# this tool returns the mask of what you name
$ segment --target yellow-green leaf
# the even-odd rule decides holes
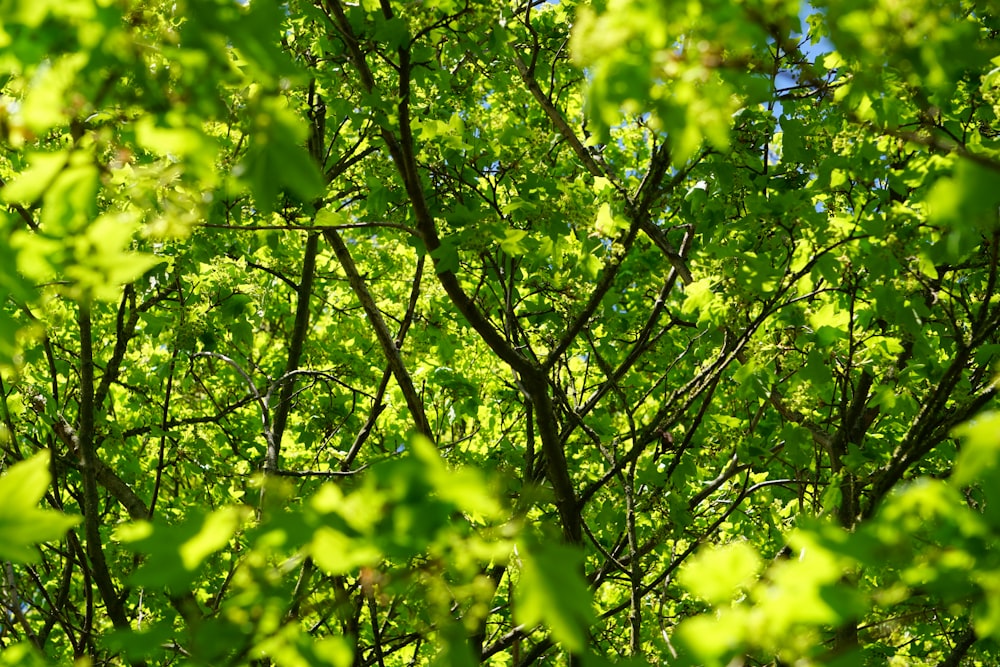
[[[678,574],[678,582],[694,595],[712,604],[719,604],[730,601],[741,591],[746,589],[755,581],[762,564],[760,557],[750,545],[744,542],[736,542],[721,546],[710,546],[699,551]]]
[[[49,470],[49,451],[43,450],[32,457],[13,466],[0,479],[0,559],[18,562],[31,562],[37,559],[36,544],[62,538],[66,531],[80,521],[81,517],[67,515],[56,511],[37,508],[51,481]]]

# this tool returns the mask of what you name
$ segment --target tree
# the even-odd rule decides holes
[[[4,3],[0,173],[5,243],[0,246],[0,409],[5,476],[0,479],[0,556],[4,561],[0,663],[365,665],[530,664],[989,664],[999,655],[1000,416],[992,408],[999,323],[1000,184],[998,18],[990,3],[870,0],[659,3],[641,0],[494,3],[480,0],[262,2],[128,0],[43,2]]]

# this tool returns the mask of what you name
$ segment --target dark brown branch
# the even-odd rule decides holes
[[[338,232],[334,231],[326,231],[323,235],[330,245],[347,276],[348,281],[366,314],[394,376],[403,394],[417,431],[432,438],[432,432],[424,410],[423,403],[414,386],[397,345],[384,320],[363,278],[358,271],[349,250]]]
[[[580,506],[575,493],[575,488],[568,470],[566,455],[558,430],[557,421],[548,389],[548,382],[546,374],[540,370],[521,376],[522,386],[533,406],[546,467],[546,477],[552,485],[565,537],[570,543],[581,544],[583,535]]]
[[[629,572],[629,591],[630,595],[629,622],[630,629],[629,646],[631,657],[636,658],[642,656],[641,639],[642,611],[642,595],[641,590],[644,571],[641,559],[638,554],[639,547],[636,526],[635,480],[636,464],[634,460],[629,466],[625,479],[624,487],[626,503],[626,530],[629,552],[632,556]]]
[[[115,344],[110,358],[105,366],[104,373],[95,392],[95,406],[99,409],[103,404],[112,383],[117,379],[120,367],[128,348],[128,344],[135,333],[136,326],[139,320],[139,312],[136,308],[134,286],[129,284],[124,287],[122,299],[118,311],[116,321]],[[126,309],[130,311],[126,320]]]
[[[656,198],[661,195],[660,185],[670,161],[670,151],[664,143],[655,150],[645,177],[639,187],[635,197],[629,197],[623,186],[619,183],[615,175],[586,148],[566,121],[563,115],[539,86],[534,76],[535,50],[531,65],[526,64],[520,54],[514,53],[514,62],[527,88],[591,175],[609,178],[627,203],[627,213],[633,223],[638,223],[642,230],[664,254],[670,264],[678,273],[685,284],[692,282],[692,276],[681,255],[669,242],[649,215],[649,207]],[[700,160],[695,160],[688,167],[677,174],[666,189],[670,190],[685,178],[690,170]]]
[[[863,519],[871,516],[882,499],[903,476],[908,469],[925,454],[930,434],[940,422],[940,413],[960,379],[971,354],[971,350],[965,346],[961,346],[952,362],[920,410],[903,439],[893,454],[891,463],[879,473],[876,479],[866,507],[862,514]]]
[[[386,408],[383,398],[392,372],[390,368],[386,368],[380,381],[375,395],[372,399],[372,407],[366,422],[358,432],[347,454],[341,462],[341,472],[349,472],[352,464],[370,435],[379,417]],[[406,335],[415,315],[420,292],[420,284],[423,274],[425,260],[422,255],[418,260],[413,281],[407,309],[402,319],[395,341],[397,349],[402,349]]]
[[[258,404],[261,413],[262,429],[266,445],[270,451],[273,433],[270,416],[270,410],[266,396],[261,395],[253,380],[247,372],[236,360],[224,354],[208,351],[203,351],[192,355],[192,359],[203,358],[214,358],[222,361],[234,369],[245,381],[253,399]]]
[[[621,248],[616,248],[612,262],[605,267],[600,278],[593,287],[591,294],[584,308],[567,327],[559,341],[546,358],[542,365],[545,370],[550,370],[566,351],[591,320],[614,281],[633,244],[639,227],[638,218],[634,218],[626,234],[621,240]]]
[[[594,409],[606,393],[622,379],[647,349],[654,329],[665,308],[666,301],[675,284],[678,275],[676,270],[672,270],[657,296],[650,314],[626,358],[619,365],[576,412],[577,416],[581,418]],[[579,422],[574,419],[560,434],[561,440],[565,443]]]
[[[309,325],[310,306],[319,240],[318,234],[314,233],[307,236],[300,281],[297,287],[297,301],[295,317],[289,345],[285,374],[286,380],[282,386],[272,420],[272,436],[267,449],[264,466],[264,474],[274,474],[279,470],[281,442],[291,408],[292,398],[294,391],[294,378],[289,376],[295,372],[299,366]]]
[[[192,426],[202,424],[216,424],[229,415],[255,400],[255,396],[247,396],[221,409],[219,414],[175,419],[171,419],[159,425],[160,429],[166,431],[179,426]],[[122,432],[123,440],[150,433],[154,427],[146,425],[129,428]]]
[[[974,629],[970,627],[958,638],[952,650],[947,657],[938,662],[937,667],[957,667],[961,664],[963,659],[967,654],[972,645],[978,640]]]
[[[81,474],[83,481],[83,507],[86,550],[95,584],[105,604],[106,610],[116,629],[127,630],[130,626],[109,571],[100,534],[100,518],[99,514],[97,446],[95,431],[94,363],[92,342],[93,338],[90,308],[89,303],[80,303],[78,321],[80,337],[80,383],[79,426],[78,433]]]
[[[35,583],[37,589],[52,610],[38,634],[43,646],[57,622],[60,626],[75,649],[77,642],[72,624],[64,617],[71,589],[75,559],[70,556],[65,558],[54,601],[51,597],[32,567],[26,569]]]
[[[361,448],[369,437],[379,417],[387,407],[383,400],[392,373],[391,367],[385,369],[373,400],[371,410],[365,423],[358,432],[347,454],[341,462],[341,472],[348,472],[353,462],[360,452]]]
[[[157,464],[153,491],[150,497],[148,513],[148,519],[152,519],[161,486],[163,473],[165,466],[166,447],[170,406],[173,390],[173,382],[178,352],[176,346],[171,354],[163,403],[161,414],[160,433],[157,460]]]
[[[3,605],[6,609],[6,615],[13,618],[21,628],[31,644],[37,649],[41,649],[42,645],[38,635],[34,631],[25,616],[22,606],[22,600],[19,594],[19,588],[12,562],[6,561],[3,565],[5,581],[3,588],[6,594]]]

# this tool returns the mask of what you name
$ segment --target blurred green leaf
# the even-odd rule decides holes
[[[241,166],[259,209],[264,215],[273,211],[283,190],[296,197],[298,201],[308,203],[321,195],[324,189],[324,182],[317,166],[305,147],[306,127],[282,100],[268,97],[258,101],[259,107],[255,115],[250,149]]]
[[[17,562],[33,562],[37,560],[36,544],[61,539],[68,529],[78,524],[82,518],[50,510],[39,509],[37,506],[48,489],[51,479],[49,471],[50,457],[48,450],[42,450],[33,456],[10,467],[0,478],[0,558]]]
[[[955,429],[954,434],[962,439],[962,446],[950,480],[958,486],[965,486],[982,477],[985,473],[995,470],[1000,464],[1000,412],[985,412]]]
[[[555,543],[544,543],[518,552],[521,562],[520,576],[516,589],[516,614],[520,622],[530,626],[541,625],[551,631],[553,638],[570,651],[581,651],[586,644],[589,628],[596,620],[592,607],[592,596],[581,574],[581,559],[578,551],[567,545]]]
[[[744,542],[735,542],[725,545],[709,546],[700,550],[678,573],[678,582],[694,595],[712,604],[717,605],[731,600],[742,591],[746,590],[755,580],[762,566],[762,561],[753,547]]]
[[[116,538],[131,550],[149,556],[143,564],[130,578],[137,585],[168,587],[175,591],[182,591],[197,576],[197,570],[208,557],[222,549],[227,545],[249,516],[249,509],[242,506],[227,506],[206,514],[196,513],[189,514],[183,521],[174,525],[154,524],[139,522],[117,528]]]
[[[28,641],[25,641],[5,646],[0,652],[0,666],[8,667],[50,667],[51,663],[45,659],[41,653]]]

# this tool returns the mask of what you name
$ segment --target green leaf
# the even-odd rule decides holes
[[[324,526],[317,529],[310,545],[310,553],[319,568],[329,575],[334,576],[357,572],[360,567],[377,565],[383,556],[380,550],[374,545],[364,540],[353,539],[339,531]]]
[[[45,659],[43,655],[28,641],[18,643],[5,646],[0,653],[0,667],[50,667],[51,663]]]
[[[251,514],[249,508],[242,506],[227,506],[206,514],[193,512],[181,523],[174,525],[155,524],[147,522],[135,522],[120,527],[116,530],[115,538],[137,553],[146,553],[149,557],[130,578],[135,585],[164,586],[176,591],[182,590],[194,579],[197,570],[208,557],[225,547]]]
[[[440,647],[429,663],[434,667],[474,667],[479,664],[479,660],[474,656],[469,642],[468,635],[463,626],[457,623],[452,622],[445,624],[440,633]]]
[[[782,116],[780,123],[782,131],[781,140],[782,156],[782,160],[793,164],[802,162],[809,158],[809,156],[805,149],[804,134],[804,129],[805,125],[801,120],[793,118]]]
[[[984,230],[996,229],[997,222],[997,209],[1000,204],[1000,175],[994,170],[965,159],[959,159],[956,165],[952,176],[938,179],[926,197],[932,221],[959,229]]]
[[[501,249],[508,254],[512,256],[524,255],[527,249],[523,242],[528,235],[526,231],[515,229],[507,229],[504,233],[504,237],[500,242]]]
[[[818,345],[822,347],[828,346],[847,335],[847,328],[850,318],[850,312],[839,309],[834,303],[827,303],[809,317],[810,323],[813,327]]]
[[[733,542],[722,546],[710,546],[702,549],[678,572],[678,582],[695,596],[715,605],[730,601],[741,591],[745,590],[755,581],[762,566],[762,561],[754,548],[745,542]]]
[[[973,624],[977,637],[996,639],[1000,638],[1000,575],[995,571],[988,574],[984,573],[980,574],[980,583],[986,583],[986,593],[981,601],[974,608]]]
[[[259,102],[260,107],[254,118],[254,129],[250,148],[242,166],[258,207],[265,214],[272,212],[277,204],[279,193],[284,190],[293,195],[301,202],[310,203],[321,195],[325,187],[325,182],[315,162],[305,147],[306,128],[299,118],[288,109],[283,100],[272,98],[265,98]]]
[[[100,175],[97,166],[75,156],[69,166],[60,172],[46,190],[40,219],[52,233],[62,233],[78,231],[97,216],[97,195],[100,183]]]
[[[13,513],[29,510],[35,507],[44,496],[51,479],[48,467],[50,454],[47,450],[43,450],[31,458],[20,462],[9,468],[0,479],[0,506],[3,510],[10,509]]]
[[[435,269],[438,274],[448,272],[456,273],[460,269],[458,248],[455,240],[450,237],[447,237],[441,240],[441,245],[431,252],[431,256],[434,260]]]
[[[1000,412],[986,412],[954,429],[954,435],[962,439],[962,445],[951,476],[951,482],[958,486],[965,486],[981,478],[985,473],[995,470],[1000,464]]]
[[[441,500],[452,504],[474,518],[480,520],[501,520],[504,514],[503,509],[497,501],[485,476],[478,470],[472,467],[452,468],[442,460],[437,449],[425,436],[415,435],[411,440],[411,448],[415,456],[426,465],[425,475],[429,483],[435,488],[436,496]]]
[[[380,42],[385,44],[387,48],[394,49],[401,47],[409,41],[409,34],[408,27],[405,20],[398,17],[394,17],[390,19],[383,19],[380,14],[375,23],[375,38]]]
[[[716,615],[698,615],[687,618],[677,628],[676,635],[684,647],[693,654],[697,661],[709,665],[723,665],[727,662],[724,658],[735,652],[747,637],[746,614],[741,610],[723,609]]]
[[[712,289],[715,281],[712,277],[707,277],[695,281],[685,286],[685,296],[681,311],[686,314],[699,313],[699,321],[704,317],[710,306],[715,300],[716,296]]]
[[[584,648],[589,627],[596,620],[592,608],[591,594],[582,576],[580,553],[568,545],[556,543],[545,543],[521,552],[521,571],[515,594],[517,599],[516,612],[520,622],[530,626],[541,624],[552,632],[553,638],[562,644],[567,650],[577,652]]]
[[[82,291],[100,300],[112,300],[118,298],[120,287],[124,284],[132,282],[154,267],[169,260],[148,253],[134,252],[129,249],[138,226],[133,215],[122,213],[102,215],[89,226],[85,234],[77,237],[74,252],[76,261],[65,269],[66,276],[76,281]]]
[[[17,335],[20,329],[20,324],[7,312],[0,311],[0,368],[7,366],[13,361],[18,350],[17,339]],[[0,302],[5,301],[7,296],[0,289]]]
[[[215,151],[215,146],[204,134],[195,128],[183,126],[177,127],[164,127],[156,125],[151,117],[147,116],[140,119],[136,124],[136,139],[138,144],[156,155],[182,157],[203,152],[211,156]],[[180,119],[174,119],[176,123]]]
[[[621,216],[614,214],[608,202],[603,202],[599,208],[595,222],[595,230],[602,236],[610,238],[616,237],[619,231],[629,227],[628,221]]]
[[[38,543],[61,539],[68,529],[78,524],[82,518],[50,510],[39,509],[37,505],[44,495],[51,481],[49,470],[50,453],[44,449],[31,457],[12,466],[0,479],[0,559],[22,562],[34,562],[38,555],[34,547]]]
[[[197,533],[192,536],[180,545],[179,552],[183,566],[188,570],[194,570],[210,555],[220,550],[228,544],[231,538],[249,516],[249,510],[245,507],[230,506],[219,509],[206,516]]]
[[[50,188],[56,177],[67,165],[69,156],[67,152],[44,153],[40,152],[31,155],[28,159],[29,167],[21,172],[15,179],[7,184],[0,192],[5,202],[29,205],[41,199],[42,195]]]

